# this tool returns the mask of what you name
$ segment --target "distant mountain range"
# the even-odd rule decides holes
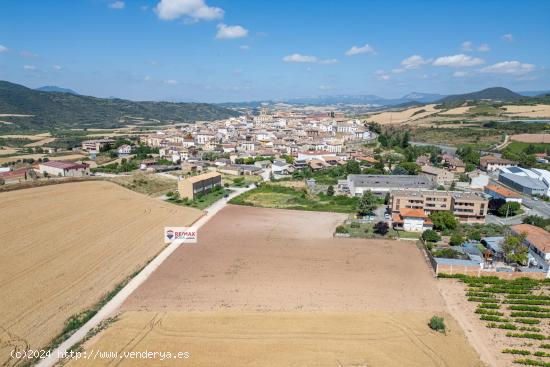
[[[71,89],[58,87],[56,86],[44,86],[42,87],[37,88],[34,90],[46,92],[66,93],[77,95],[79,95],[80,94]]]
[[[236,116],[240,113],[217,105],[201,103],[140,102],[118,99],[108,99],[85,96],[65,92],[39,91],[5,81],[0,81],[0,114],[31,115],[27,117],[15,116],[2,116],[1,120],[8,123],[0,123],[0,131],[41,130],[64,128],[111,128],[123,126],[127,121],[138,122],[142,120],[148,124],[165,124],[175,122],[188,122],[200,120],[213,120]]]
[[[529,91],[517,93],[502,87],[494,87],[471,93],[452,95],[446,95],[430,93],[412,92],[400,98],[385,98],[374,95],[329,95],[287,99],[289,100],[274,100],[228,103],[222,103],[221,105],[233,108],[256,108],[264,104],[284,103],[294,105],[312,105],[319,106],[342,105],[360,105],[369,106],[373,108],[392,107],[405,107],[433,103],[457,103],[468,100],[480,100],[511,101],[527,97],[541,96],[550,93],[550,91]]]

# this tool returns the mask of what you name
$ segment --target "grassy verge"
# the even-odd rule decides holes
[[[267,184],[263,184],[258,187],[242,194],[234,198],[230,201],[231,204],[261,207],[313,211],[323,211],[330,212],[351,213],[356,211],[357,199],[344,196],[328,196],[324,194],[315,195],[307,193],[306,189],[295,189],[291,187],[286,187]]]

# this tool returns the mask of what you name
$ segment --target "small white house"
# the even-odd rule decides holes
[[[395,214],[392,219],[394,228],[403,230],[409,232],[422,232],[428,229],[433,229],[433,224],[422,209],[418,209],[400,208],[399,214]]]
[[[131,154],[131,150],[132,150],[130,145],[124,144],[119,147],[117,151],[118,152],[118,156],[127,156]]]

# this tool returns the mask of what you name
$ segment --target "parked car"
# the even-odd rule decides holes
[[[390,214],[389,213],[385,213],[384,216],[384,217],[386,220],[390,220],[391,218]]]

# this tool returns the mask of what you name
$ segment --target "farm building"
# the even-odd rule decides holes
[[[89,175],[90,171],[88,165],[84,163],[76,163],[64,161],[47,161],[39,164],[39,171],[44,174],[47,174],[51,176],[68,177],[80,177]]]
[[[486,172],[490,172],[495,171],[499,169],[512,166],[517,166],[518,162],[505,159],[501,158],[491,155],[487,155],[480,158],[480,168]]]
[[[205,194],[211,191],[216,187],[220,187],[222,183],[222,177],[220,173],[214,172],[208,172],[206,173],[178,180],[178,191],[181,198],[186,198],[192,200],[198,195]]]

